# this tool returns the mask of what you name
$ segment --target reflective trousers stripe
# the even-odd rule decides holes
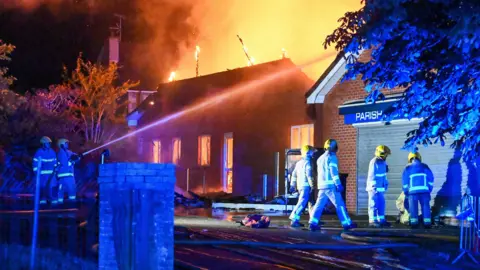
[[[63,174],[58,174],[59,179],[61,177],[75,176],[74,175],[73,173],[72,173],[61,173]]]

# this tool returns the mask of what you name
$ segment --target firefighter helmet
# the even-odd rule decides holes
[[[58,140],[57,143],[58,147],[60,147],[60,148],[65,145],[65,144],[69,142],[69,140],[64,138],[62,138]]]
[[[391,151],[390,151],[389,147],[388,147],[384,145],[378,145],[376,148],[375,152],[375,156],[381,158],[385,159],[388,155],[391,155]]]
[[[332,152],[337,152],[338,150],[338,144],[336,140],[332,139],[328,139],[325,143],[324,145],[324,149],[327,151]]]
[[[312,151],[312,150],[311,146],[307,145],[304,145],[303,147],[302,145],[301,152],[302,157],[307,157],[305,156],[311,155]]]
[[[419,159],[417,160],[422,161],[422,158],[419,152],[411,152],[410,154],[409,152],[408,159],[408,163],[412,163],[412,160],[415,159]]]
[[[52,143],[52,141],[49,137],[45,136],[43,136],[40,140],[40,142],[41,144]]]

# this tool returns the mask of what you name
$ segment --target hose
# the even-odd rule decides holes
[[[440,240],[452,242],[458,242],[458,237],[445,235],[436,235],[418,234],[410,233],[388,232],[383,231],[377,232],[360,232],[350,231],[341,233],[341,237],[346,240],[358,242],[374,243],[397,242],[424,242],[427,240]]]
[[[310,250],[364,250],[382,248],[417,248],[419,245],[408,243],[382,244],[366,245],[328,245],[306,244],[294,244],[263,242],[239,241],[211,240],[205,241],[182,240],[178,240],[174,242],[174,245],[179,245],[202,246],[208,245],[215,246],[226,246],[224,245],[233,246],[263,247],[285,249]]]

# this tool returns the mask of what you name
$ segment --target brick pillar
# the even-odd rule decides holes
[[[120,163],[112,163],[100,165],[98,184],[100,190],[99,269],[173,269],[173,253],[174,199],[175,173],[174,164]]]

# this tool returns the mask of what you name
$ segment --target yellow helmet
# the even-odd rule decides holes
[[[408,163],[411,163],[414,158],[418,159],[418,160],[422,161],[422,160],[421,156],[419,152],[411,152],[410,154],[409,152],[408,159]]]
[[[379,145],[376,147],[375,154],[376,157],[385,158],[389,155],[391,155],[391,151],[390,151],[389,147],[388,147],[384,145]]]
[[[58,140],[57,143],[58,147],[62,147],[64,144],[69,142],[69,140],[64,138],[62,138]]]
[[[325,143],[324,145],[324,149],[331,152],[337,152],[338,150],[338,144],[336,140],[332,139],[328,139]]]
[[[304,145],[303,147],[302,145],[301,152],[302,157],[305,157],[306,156],[312,151],[310,146],[308,145]]]
[[[43,144],[48,143],[52,143],[52,141],[49,137],[45,136],[44,136],[40,139],[40,143]]]

